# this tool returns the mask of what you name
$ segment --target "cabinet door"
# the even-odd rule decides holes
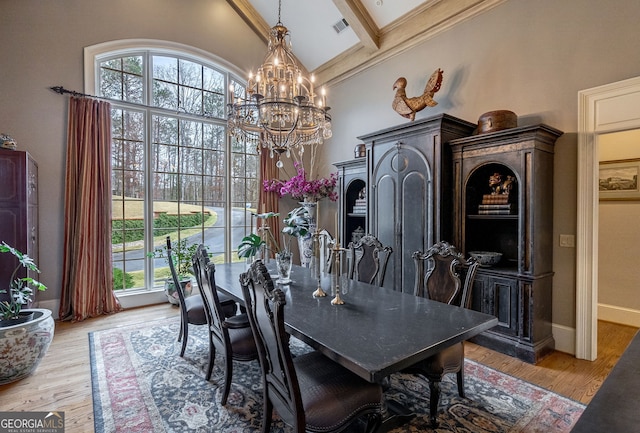
[[[415,148],[400,144],[388,150],[374,167],[373,175],[372,202],[373,208],[371,213],[373,233],[385,245],[390,245],[393,249],[383,286],[408,293],[414,292],[415,268],[411,257],[413,252],[426,249],[432,242],[432,218],[429,205],[432,195],[432,186],[429,166],[423,154]]]
[[[518,307],[519,301],[517,280],[497,277],[489,275],[477,275],[474,284],[472,309],[490,314],[498,318],[498,324],[493,330],[509,335],[517,336],[518,332]]]

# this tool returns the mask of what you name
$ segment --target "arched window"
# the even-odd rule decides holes
[[[113,201],[112,250],[115,288],[130,293],[162,287],[169,271],[164,258],[148,254],[165,245],[165,238],[168,234],[179,259],[178,270],[189,268],[194,245],[205,244],[216,261],[225,262],[237,259],[235,250],[241,239],[251,228],[250,209],[257,207],[259,162],[255,146],[242,144],[230,139],[227,133],[226,110],[229,84],[242,91],[244,84],[235,77],[240,75],[233,66],[202,51],[172,43],[146,41],[119,41],[90,47],[85,50],[85,91],[110,100],[112,107],[112,179]]]

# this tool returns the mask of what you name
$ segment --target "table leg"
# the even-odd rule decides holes
[[[376,431],[376,433],[385,433],[407,423],[417,415],[407,408],[394,400],[385,400],[382,417],[382,422],[380,426]]]
[[[434,428],[438,426],[438,421],[437,421],[439,401],[441,392],[440,384],[440,380],[429,380],[430,394],[430,417],[431,423]]]

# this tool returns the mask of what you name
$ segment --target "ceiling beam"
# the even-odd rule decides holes
[[[379,49],[373,52],[363,46],[357,45],[317,68],[313,72],[316,77],[316,82],[327,85],[335,84],[379,63],[389,58],[399,54],[451,28],[457,24],[480,14],[508,0],[452,0],[442,1],[436,0],[426,2],[424,6],[409,13],[381,29],[379,33]],[[429,70],[439,67],[435,64],[428,68]]]
[[[360,0],[333,0],[333,2],[355,33],[365,49],[373,52],[379,48],[379,38],[378,34],[379,30],[374,21]]]
[[[268,37],[270,33],[271,27],[253,7],[248,0],[227,0],[228,3],[253,31],[266,43],[268,43]]]

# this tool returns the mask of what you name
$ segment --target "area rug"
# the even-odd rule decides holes
[[[96,332],[89,335],[95,428],[95,433],[150,433],[197,432],[251,433],[260,431],[262,406],[262,396],[258,361],[234,363],[231,391],[226,407],[219,405],[223,374],[217,361],[212,379],[208,382],[204,379],[208,351],[205,326],[192,326],[185,356],[179,357],[180,346],[176,341],[179,324],[177,318]],[[584,410],[584,405],[467,359],[465,363],[465,398],[458,397],[454,374],[444,379],[442,386],[438,432],[493,433],[501,432],[542,433],[568,432]],[[428,382],[418,376],[395,374],[390,377],[390,386],[385,397],[400,402],[418,415],[412,421],[395,429],[392,433],[433,431],[428,420],[429,396]],[[291,431],[275,413],[271,433],[287,433]],[[301,353],[311,348],[292,338],[292,352]]]

